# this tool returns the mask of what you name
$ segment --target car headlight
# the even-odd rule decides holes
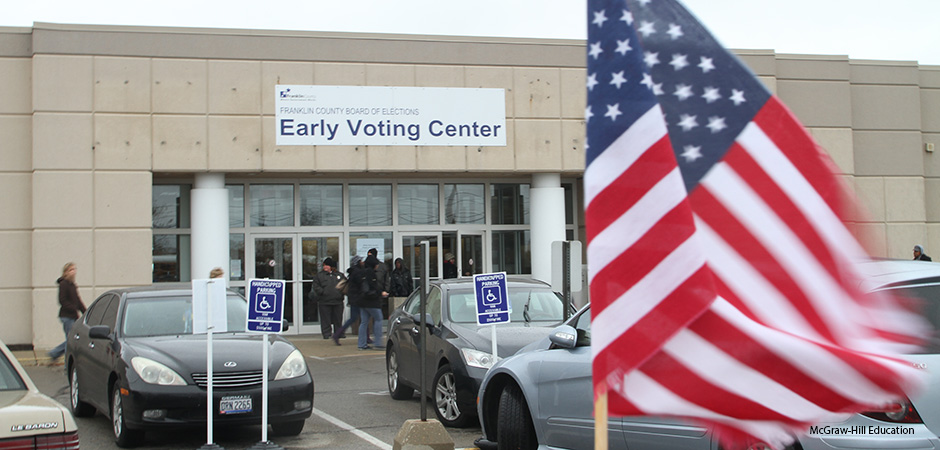
[[[133,368],[143,381],[150,384],[167,385],[186,385],[187,383],[173,370],[162,364],[147,358],[141,357],[134,357],[131,361]]]
[[[460,350],[465,362],[468,366],[486,369],[488,369],[492,367],[498,359],[493,356],[492,354],[469,348],[461,348]]]
[[[304,360],[303,356],[299,350],[293,350],[282,364],[275,377],[275,380],[288,379],[299,377],[307,373],[307,366]]]

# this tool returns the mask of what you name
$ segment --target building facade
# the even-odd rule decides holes
[[[317,332],[317,317],[305,283],[327,255],[345,269],[352,256],[374,246],[389,266],[399,257],[415,270],[418,241],[430,241],[431,278],[443,276],[445,254],[454,254],[460,276],[495,271],[550,277],[550,242],[584,235],[580,180],[584,169],[585,49],[582,41],[38,24],[30,28],[0,28],[0,189],[0,249],[10,262],[0,279],[5,314],[0,319],[0,340],[48,349],[61,341],[55,281],[67,261],[77,262],[79,287],[86,304],[108,288],[208,277],[207,265],[223,265],[233,288],[243,288],[246,279],[269,277],[291,280],[288,298],[294,333]],[[913,244],[940,249],[940,164],[930,149],[940,138],[940,67],[900,61],[860,61],[841,56],[786,55],[757,50],[736,52],[794,112],[830,154],[847,183],[855,189],[867,210],[852,224],[874,255],[909,259]],[[498,88],[504,90],[507,139],[505,147],[353,146],[278,146],[275,139],[275,85],[304,85]],[[220,261],[207,258],[205,235],[214,236],[229,257]]]

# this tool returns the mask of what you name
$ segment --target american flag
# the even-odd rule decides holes
[[[712,425],[728,444],[754,438],[779,448],[812,423],[843,420],[847,414],[888,404],[921,382],[918,371],[894,356],[918,343],[919,318],[886,296],[864,295],[852,263],[867,256],[843,222],[847,192],[831,171],[832,163],[784,105],[675,0],[588,0],[587,163],[584,179],[592,321],[593,370],[596,396],[609,390],[609,410],[612,415],[673,415],[691,417]]]

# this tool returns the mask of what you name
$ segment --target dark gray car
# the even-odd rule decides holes
[[[433,281],[427,299],[427,312],[429,316],[427,349],[424,357],[428,368],[424,394],[432,399],[435,412],[440,422],[447,426],[460,427],[476,423],[476,396],[480,383],[487,371],[497,359],[492,356],[492,326],[477,326],[476,303],[472,278]],[[509,298],[512,308],[510,323],[495,325],[497,330],[498,358],[508,357],[525,345],[543,338],[564,319],[563,299],[545,283],[522,277],[509,277],[507,284]],[[419,355],[418,350],[420,313],[420,298],[417,289],[401,307],[391,314],[386,353],[389,392],[394,399],[410,399],[420,385]]]

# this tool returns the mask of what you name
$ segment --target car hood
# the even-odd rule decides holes
[[[176,336],[142,337],[125,339],[124,358],[130,366],[130,359],[136,356],[142,356],[164,364],[175,370],[182,376],[186,377],[193,373],[205,373],[207,366],[207,352],[205,335],[181,335]],[[243,333],[213,335],[213,371],[226,372],[262,371],[262,335]],[[297,347],[282,338],[276,337],[269,348],[269,370],[272,377],[286,358]]]
[[[0,391],[0,413],[4,418],[4,427],[0,428],[0,438],[46,434],[62,433],[77,430],[76,424],[70,413],[59,403],[47,396],[40,393],[25,390],[17,391]]]
[[[497,350],[499,358],[505,358],[514,354],[526,345],[545,338],[553,330],[557,323],[552,323],[547,326],[511,322],[507,324],[480,326],[473,324],[453,324],[452,330],[474,348],[488,353],[492,351],[492,331],[491,327],[495,326],[497,335]]]

